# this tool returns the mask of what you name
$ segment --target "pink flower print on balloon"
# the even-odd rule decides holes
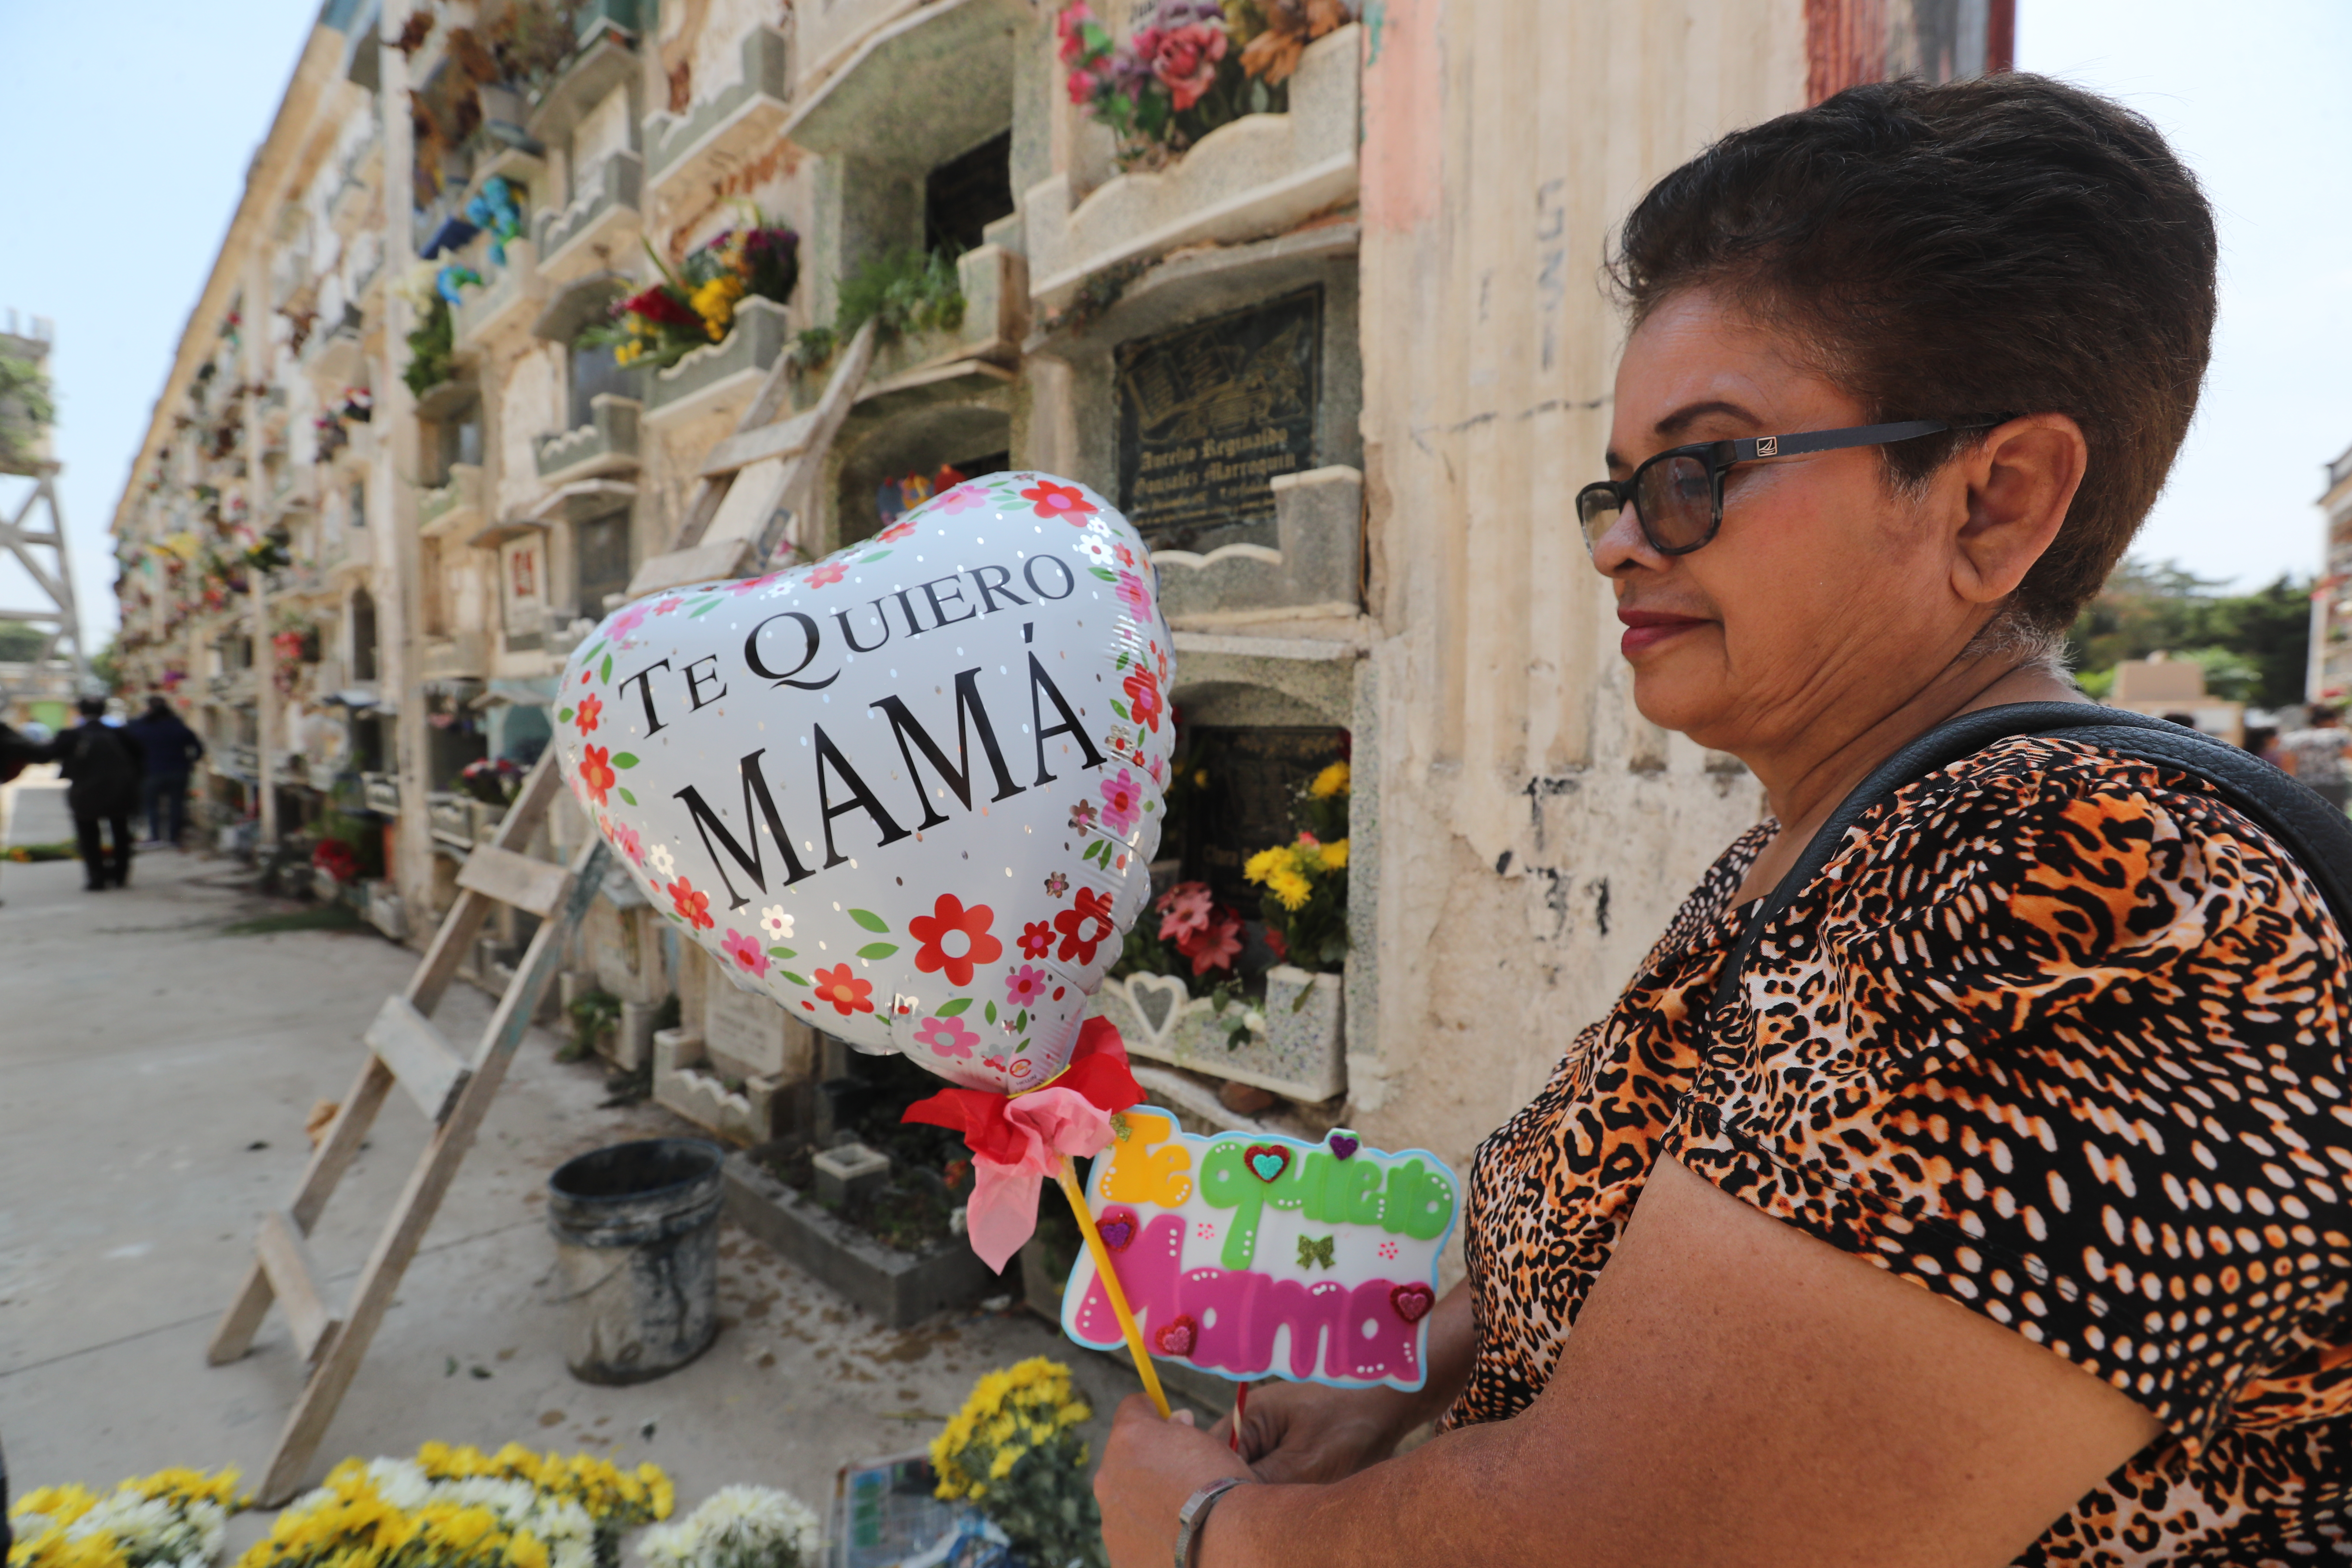
[[[1048,978],[1045,973],[1031,965],[1023,964],[1007,974],[1005,982],[1008,1005],[1024,1009],[1034,1005],[1045,991]]]
[[[665,598],[652,607],[651,614],[656,616],[667,616],[678,608],[684,601],[682,597],[675,595]]]
[[[805,580],[808,586],[814,587],[828,586],[841,582],[845,574],[846,568],[845,563],[835,562],[826,562],[816,566]]]
[[[924,1020],[914,1033],[914,1041],[939,1055],[969,1060],[981,1038],[980,1035],[964,1027],[959,1017],[933,1016]]]
[[[607,628],[610,637],[619,637],[632,631],[643,623],[648,613],[648,606],[641,602],[626,606],[613,618]]]
[[[782,574],[772,573],[764,575],[724,584],[722,590],[733,595],[740,596],[770,587],[778,580]]]
[[[894,542],[913,533],[919,525],[912,518],[893,524],[883,530],[876,536],[878,542]]]
[[[756,976],[764,977],[770,966],[770,961],[756,941],[740,931],[730,929],[726,933],[720,943],[723,955],[730,959],[741,969]]]
[[[644,863],[644,851],[641,835],[634,828],[625,824],[612,823],[607,827],[607,837],[632,863],[642,867]]]
[[[1117,778],[1104,781],[1099,788],[1103,802],[1102,818],[1105,828],[1115,835],[1124,836],[1134,827],[1141,813],[1141,786],[1128,768],[1122,767]]]
[[[1151,614],[1150,598],[1142,579],[1134,573],[1120,572],[1116,588],[1116,595],[1123,605],[1138,619],[1150,620]]]
[[[937,510],[949,514],[959,513],[984,504],[988,498],[986,488],[970,481],[956,486],[938,497],[934,503]]]

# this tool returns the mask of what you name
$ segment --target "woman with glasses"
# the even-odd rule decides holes
[[[1434,1310],[1423,1392],[1273,1384],[1254,1392],[1237,1442],[1123,1407],[1096,1483],[1117,1568],[1433,1564],[2303,1563],[2352,1553],[2352,996],[2345,938],[2296,860],[2199,778],[2067,739],[2000,740],[1864,810],[1777,913],[1750,921],[1840,803],[1888,756],[1956,715],[2023,701],[2083,702],[2058,658],[2065,627],[2118,560],[2158,490],[2194,409],[2215,312],[2215,232],[2194,179],[2136,113],[2055,81],[2014,74],[1958,84],[1868,86],[1727,138],[1654,187],[1627,220],[1612,270],[1631,313],[1606,468],[1575,500],[1591,565],[1612,584],[1640,710],[1753,770],[1770,816],[1724,851],[1606,1016],[1575,1039],[1547,1087],[1479,1149],[1465,1186],[1465,1280]]]

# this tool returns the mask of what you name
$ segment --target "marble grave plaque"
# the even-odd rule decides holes
[[[1118,348],[1116,358],[1119,412],[1118,452],[1121,506],[1152,548],[1204,552],[1228,542],[1275,543],[1273,477],[1315,468],[1314,437],[1320,372],[1322,292],[1319,287]]]

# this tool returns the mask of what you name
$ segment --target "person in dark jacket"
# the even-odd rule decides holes
[[[130,818],[138,803],[144,763],[139,742],[121,731],[103,723],[106,700],[89,696],[78,704],[84,721],[58,737],[54,754],[68,784],[68,798],[87,872],[86,891],[127,885],[131,858]],[[100,824],[110,831],[111,847],[101,847]]]
[[[186,797],[192,764],[205,754],[204,742],[184,722],[162,695],[150,696],[145,714],[125,726],[125,731],[136,740],[144,761],[143,804],[150,841],[182,846],[186,822]]]

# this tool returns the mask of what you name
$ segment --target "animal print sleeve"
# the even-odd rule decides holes
[[[2071,743],[2015,740],[1919,783],[1859,824],[1827,874],[1760,937],[1735,1016],[1715,1026],[1709,1063],[1685,1099],[1662,1151],[1762,1211],[2011,1327],[2129,1394],[2194,1449],[2231,1426],[2351,1412],[2352,1109],[2347,1109],[2346,946],[2309,880],[2280,847],[2187,777]]]

